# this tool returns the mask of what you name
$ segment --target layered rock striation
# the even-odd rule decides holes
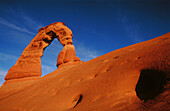
[[[79,64],[74,65],[70,67],[63,67],[59,68],[51,73],[35,81],[23,81],[19,81],[10,83],[3,85],[0,89],[0,111],[169,111],[170,109],[170,63],[169,65],[170,57],[169,53],[170,47],[170,33],[161,36],[154,39],[143,42],[119,49],[106,54],[86,62]]]
[[[15,64],[15,65],[10,68],[6,76],[5,75],[5,80],[18,79],[18,78],[33,77],[40,77],[41,75],[41,57],[43,56],[43,52],[47,46],[49,46],[54,39],[56,38],[66,47],[64,47],[63,51],[59,54],[58,61],[58,65],[62,64],[66,62],[73,61],[80,61],[80,59],[76,58],[77,59],[72,59],[75,58],[75,50],[73,45],[72,44],[72,36],[73,38],[72,32],[69,28],[65,26],[65,24],[60,22],[56,22],[40,29],[38,33],[27,47],[26,47],[21,55]],[[66,46],[64,45],[68,44],[70,45]]]
[[[66,47],[65,45],[63,49],[59,54],[57,60],[57,65],[58,67],[61,66],[59,67],[64,66],[70,64],[76,64],[82,62],[79,57],[76,56],[75,48],[74,45],[66,45]]]
[[[64,46],[63,50],[59,53],[57,60],[57,65],[56,63],[57,67],[61,66],[60,67],[64,65],[64,66],[70,64],[74,64],[82,62],[79,58],[80,57],[76,57],[75,47],[74,47],[72,39],[73,36],[71,35],[72,36],[66,35],[68,36],[60,37],[58,38],[59,42]]]

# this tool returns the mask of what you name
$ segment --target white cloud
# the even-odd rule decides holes
[[[134,42],[136,43],[139,42],[143,41],[143,38],[141,38],[140,33],[140,28],[138,23],[132,23],[128,17],[128,15],[124,14],[122,14],[119,10],[119,18],[121,18],[121,21],[125,29],[125,33],[126,32],[128,37]]]
[[[0,88],[1,86],[5,81],[4,78],[6,74],[6,73],[0,71]]]
[[[83,61],[87,61],[97,57],[100,56],[99,52],[97,50],[93,49],[90,48],[82,44],[78,44],[77,46],[76,44],[76,55]]]
[[[7,71],[0,70],[0,76],[5,76],[7,73]]]
[[[0,52],[0,61],[5,61],[16,60],[17,58],[17,57],[11,54],[4,53]]]
[[[45,65],[42,65],[42,69],[45,71],[49,71],[53,70],[53,67]]]
[[[25,23],[35,30],[36,31],[38,31],[41,27],[45,27],[44,26],[43,24],[36,21],[35,21],[29,17],[24,15],[21,16],[21,17],[25,22]]]
[[[42,76],[43,76],[50,73],[51,72],[57,69],[55,66],[45,65],[42,64]]]
[[[0,68],[0,85],[4,82],[4,78],[8,71],[8,67],[9,68],[14,64],[17,59],[17,57],[11,54],[4,53],[0,52],[0,63],[1,67]]]
[[[27,33],[33,35],[34,35],[36,34],[32,32],[26,29],[27,28],[20,27],[14,24],[9,22],[9,21],[6,20],[1,17],[0,18],[0,24],[4,25],[19,31]]]
[[[44,27],[44,25],[38,21],[36,21],[32,18],[28,16],[25,12],[19,11],[17,12],[13,9],[9,9],[4,11],[8,11],[6,12],[10,14],[5,16],[1,15],[0,20],[0,25],[4,25],[13,29],[17,30],[21,32],[24,32],[31,35],[36,35],[36,31],[37,33],[38,31],[41,27]],[[6,19],[7,18],[9,19]]]
[[[5,82],[4,78],[7,73],[7,71],[1,70],[0,71],[0,86]]]

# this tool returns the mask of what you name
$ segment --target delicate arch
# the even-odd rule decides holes
[[[66,32],[72,33],[70,29],[67,27],[66,27],[64,23],[60,22],[55,22],[57,23],[53,23],[45,27],[41,28],[40,29],[38,33],[30,43],[24,50],[23,52],[15,64],[15,65],[10,68],[6,76],[5,75],[5,80],[15,79],[27,77],[32,77],[41,76],[41,57],[43,56],[43,52],[47,46],[49,46],[51,43],[55,38],[59,38],[63,34],[60,32],[64,30]]]

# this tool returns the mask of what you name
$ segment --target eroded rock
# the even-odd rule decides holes
[[[72,37],[73,37],[71,33],[70,35],[68,34],[66,33],[68,32],[62,32],[67,36],[65,36],[58,38],[58,39],[63,46],[64,46],[63,50],[59,53],[57,60],[57,67],[63,65],[61,66],[66,65],[65,63],[69,64],[69,65],[82,62],[79,58],[80,57],[76,57],[76,55],[75,48],[73,44]]]
[[[169,63],[170,59],[169,54],[170,32],[157,38],[136,44],[116,50],[101,56],[89,61],[83,63],[74,67],[63,67],[58,69],[34,82],[34,80],[28,82],[30,83],[26,83],[26,81],[14,82],[11,79],[12,84],[6,84],[0,88],[0,111],[12,111],[16,110],[29,111],[85,111],[170,111],[170,67]]]
[[[66,27],[64,23],[60,22],[56,22],[40,29],[38,33],[27,47],[26,47],[21,55],[15,64],[15,65],[10,68],[6,76],[5,75],[5,80],[15,79],[27,77],[32,77],[41,76],[41,57],[43,56],[43,52],[47,46],[49,46],[54,39],[57,38],[65,47],[63,50],[65,50],[65,55],[69,55],[70,57],[74,56],[75,54],[75,49],[71,49],[75,47],[71,45],[72,48],[67,48],[71,46],[65,46],[66,44],[72,44],[72,36],[73,38],[72,31],[67,27]],[[59,54],[59,59],[60,57],[63,61],[62,57],[62,54]],[[71,61],[70,60],[67,56],[66,59],[67,61]],[[72,51],[74,52],[69,52]],[[72,56],[70,56],[71,54]],[[65,56],[64,59],[65,60]]]

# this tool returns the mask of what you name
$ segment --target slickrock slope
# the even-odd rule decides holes
[[[8,83],[4,85],[0,88],[0,111],[166,111],[170,110],[170,90],[169,86],[170,74],[170,32],[164,35],[151,40],[133,45],[120,49],[114,51],[86,62],[79,64],[67,66],[64,66],[45,76],[39,79],[35,80],[24,80]]]

